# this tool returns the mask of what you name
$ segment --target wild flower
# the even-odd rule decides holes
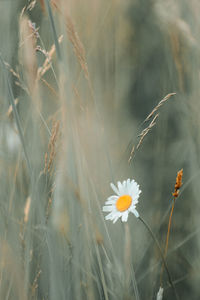
[[[103,206],[103,211],[105,212],[109,212],[109,213],[105,218],[106,220],[110,220],[114,223],[121,217],[122,222],[127,222],[129,212],[131,212],[138,218],[139,218],[139,214],[137,210],[136,209],[136,204],[138,203],[138,199],[141,192],[140,188],[139,190],[139,185],[133,180],[128,179],[122,182],[118,182],[117,187],[112,183],[111,182],[111,187],[116,194],[109,197],[105,203],[105,206]]]

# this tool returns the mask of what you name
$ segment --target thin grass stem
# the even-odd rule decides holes
[[[162,252],[161,248],[157,239],[150,227],[146,222],[140,215],[138,219],[143,223],[150,234],[156,245],[160,253],[161,259],[162,257],[163,264],[167,274],[168,278],[170,284],[173,289],[175,296],[176,300],[179,300],[179,298],[174,285],[172,280],[171,275],[168,268],[165,258]]]
[[[167,253],[168,249],[169,240],[171,225],[172,221],[172,217],[174,209],[175,203],[175,197],[174,199],[171,210],[169,219],[168,226],[166,241],[164,253],[164,257],[166,258]],[[164,267],[163,263],[161,269],[160,282],[162,286],[162,280],[164,268]]]
[[[0,59],[3,69],[5,80],[7,85],[8,93],[9,97],[8,98],[9,103],[12,107],[14,116],[19,134],[19,135],[22,145],[24,152],[24,153],[28,168],[29,168],[30,174],[32,174],[32,170],[31,165],[26,147],[24,137],[20,120],[19,115],[16,108],[14,97],[12,89],[9,78],[8,77],[6,68],[1,53],[0,54]]]
[[[46,5],[47,9],[50,22],[52,30],[54,40],[56,51],[58,58],[59,61],[61,61],[61,54],[60,47],[58,41],[58,37],[56,31],[55,25],[52,12],[49,2],[49,0],[45,0]]]

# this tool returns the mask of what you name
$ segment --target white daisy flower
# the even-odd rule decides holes
[[[118,182],[117,187],[112,183],[111,182],[111,187],[113,190],[117,195],[113,195],[109,197],[105,203],[107,205],[103,206],[103,212],[110,212],[105,218],[106,220],[110,220],[114,223],[121,217],[122,222],[127,222],[129,212],[132,212],[138,219],[139,215],[139,214],[136,209],[136,204],[138,203],[138,199],[141,192],[140,188],[139,190],[139,185],[133,180],[128,179],[124,181],[122,182],[124,183]]]

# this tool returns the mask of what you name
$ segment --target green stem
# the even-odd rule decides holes
[[[18,112],[16,108],[14,97],[10,81],[9,80],[6,68],[1,53],[0,54],[0,61],[3,69],[5,81],[7,86],[8,94],[9,97],[8,98],[9,104],[11,105],[13,112],[15,120],[19,135],[20,139],[24,152],[25,157],[30,173],[31,176],[32,174],[32,169],[30,161],[26,147],[24,137],[20,120]]]
[[[50,23],[52,30],[54,40],[56,51],[58,58],[59,62],[61,62],[61,53],[58,41],[58,37],[56,31],[56,29],[54,21],[52,12],[51,7],[49,1],[50,0],[45,0],[45,2],[47,9]]]
[[[179,300],[179,297],[178,296],[174,285],[172,279],[167,265],[166,262],[165,258],[163,254],[160,246],[158,241],[156,237],[152,231],[150,227],[146,222],[140,215],[138,218],[145,226],[149,232],[154,241],[155,242],[160,253],[161,259],[162,257],[163,264],[167,273],[169,282],[171,286],[173,289],[176,299],[177,300]]]

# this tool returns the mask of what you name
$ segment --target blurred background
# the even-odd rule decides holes
[[[0,299],[107,299],[155,299],[160,286],[161,260],[157,249],[145,227],[131,214],[127,223],[106,221],[102,206],[111,193],[110,182],[116,183],[131,178],[137,181],[142,191],[137,209],[150,226],[164,249],[177,172],[183,168],[183,185],[174,207],[168,253],[166,258],[173,281],[180,299],[200,299],[199,278],[199,219],[200,207],[199,200],[200,152],[199,83],[200,69],[199,52],[200,42],[199,1],[143,0],[122,1],[118,0],[50,0],[0,0],[1,65],[0,70],[0,248]],[[153,126],[140,143],[140,134],[152,121],[143,122],[161,100],[170,93],[176,93],[163,102],[154,115],[159,113]],[[164,290],[163,299],[176,299],[164,271],[162,283]]]

